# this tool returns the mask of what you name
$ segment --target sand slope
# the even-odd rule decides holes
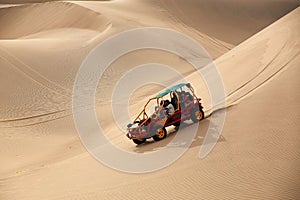
[[[253,35],[268,25],[275,21],[300,5],[300,0],[294,0],[280,1],[276,0],[256,0],[249,2],[250,1],[228,0],[192,0],[188,1],[174,0],[161,0],[160,3],[164,7],[179,20],[191,27],[201,32],[225,42],[236,45]]]
[[[66,110],[70,109],[70,104],[71,92],[74,78],[81,61],[93,45],[89,46],[89,41],[93,40],[110,28],[111,25],[109,20],[101,14],[71,3],[61,2],[52,2],[50,3],[27,5],[0,9],[0,21],[2,28],[0,31],[0,47],[1,57],[0,61],[2,70],[1,85],[2,96],[1,99],[1,124],[19,123],[19,125],[39,123],[41,121],[46,121],[67,115]],[[34,103],[36,108],[32,109]],[[75,58],[71,60],[71,56]]]
[[[1,86],[3,91],[0,121],[2,127],[13,126],[23,126],[38,123],[55,119],[59,117],[70,115],[71,105],[71,94],[74,78],[78,68],[85,56],[98,42],[111,35],[129,28],[140,26],[139,17],[131,7],[123,2],[120,2],[119,8],[114,11],[111,9],[117,5],[95,2],[81,3],[84,7],[72,3],[60,2],[50,2],[50,3],[26,5],[0,9],[0,18],[3,29],[0,30],[1,41],[0,48],[2,60],[0,60],[3,74],[12,74],[9,76],[4,76],[1,80]],[[147,7],[147,4],[134,2],[145,10],[142,13],[144,26],[151,26],[159,24],[163,27],[172,28],[176,27],[176,23],[173,19],[161,21],[167,17],[154,7]],[[180,27],[178,30],[195,37],[216,57],[228,51],[229,48],[206,37],[205,38]],[[120,18],[120,9],[126,17]],[[157,18],[153,18],[154,12],[157,12]],[[37,59],[32,59],[33,54]],[[8,23],[11,21],[15,23]]]
[[[16,38],[27,37],[33,34],[59,29],[67,28],[92,30],[100,32],[104,30],[108,27],[109,23],[108,19],[103,16],[102,15],[73,4],[64,2],[56,2],[52,3],[48,3],[28,5],[12,7],[8,8],[0,9],[0,22],[1,26],[0,37],[2,39],[12,39]]]
[[[176,22],[162,11],[151,17],[150,13],[158,8],[149,6],[140,13],[133,15],[127,10],[133,6],[122,1],[116,1],[105,5],[98,2],[80,3],[83,7],[68,3],[50,3],[6,9],[1,11],[14,19],[16,12],[26,13],[29,21],[44,11],[51,15],[56,9],[59,17],[64,15],[60,7],[72,12],[63,24],[57,23],[42,24],[37,20],[38,28],[27,29],[29,22],[18,18],[26,34],[18,33],[11,23],[6,25],[10,34],[0,30],[3,36],[0,42],[0,89],[1,93],[0,104],[0,156],[3,161],[0,167],[0,199],[192,199],[295,199],[299,198],[300,162],[299,111],[300,107],[299,101],[300,49],[300,7],[247,40],[218,58],[215,62],[224,81],[227,97],[228,112],[222,135],[214,149],[203,161],[197,157],[211,118],[206,119],[200,123],[197,136],[185,155],[169,167],[153,173],[138,175],[122,173],[105,167],[91,157],[85,150],[78,139],[72,119],[70,106],[72,85],[78,68],[87,53],[100,41],[117,32],[140,25],[139,16],[145,17],[144,25],[155,24],[164,19],[161,27],[176,27]],[[118,79],[124,69],[119,67],[140,63],[147,57],[154,57],[153,61],[163,61],[176,67],[186,66],[185,61],[160,52],[144,51],[120,59],[107,73],[107,77],[103,79],[104,89],[112,86],[111,82]],[[133,145],[121,132],[116,132],[112,140],[122,148],[130,152],[141,153],[152,152],[164,147],[175,135],[171,135],[164,141],[138,146]],[[209,97],[202,86],[197,84],[198,77],[193,73],[184,71],[187,79],[191,81],[205,102],[205,108],[210,109]],[[193,36],[193,32],[186,29],[187,25],[180,23],[176,29]],[[199,34],[196,41],[201,41],[208,46],[213,43],[207,38],[198,39]],[[222,45],[211,45],[211,50],[220,53]],[[113,122],[109,121],[105,124],[108,129],[114,130]],[[105,101],[97,109],[108,109],[109,105]],[[80,12],[81,18],[88,21],[74,20]],[[106,17],[113,24],[108,30]],[[191,126],[183,130],[185,134],[189,134]],[[141,99],[132,99],[137,102],[148,97],[143,95]],[[74,35],[70,40],[65,40],[69,34]],[[86,22],[92,20],[92,25],[86,26]],[[135,1],[131,1],[139,5],[146,5]],[[8,9],[17,9],[13,13]],[[95,12],[103,13],[105,17]],[[107,111],[106,119],[110,117]],[[149,93],[156,91],[149,89]],[[141,59],[134,60],[135,56]]]

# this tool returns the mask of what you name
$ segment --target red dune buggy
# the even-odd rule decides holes
[[[190,83],[182,83],[167,89],[154,97],[148,100],[140,114],[135,118],[134,122],[127,125],[128,132],[127,135],[128,138],[133,140],[133,143],[140,144],[144,143],[147,139],[152,137],[156,142],[165,138],[166,138],[167,134],[166,127],[173,125],[177,128],[179,127],[181,122],[191,119],[195,123],[203,119],[204,119],[204,115],[203,108],[200,102],[201,99],[196,96],[192,87]]]

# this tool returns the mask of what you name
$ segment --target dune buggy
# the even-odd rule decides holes
[[[204,115],[203,108],[200,102],[201,99],[196,96],[192,87],[190,83],[181,83],[165,90],[154,97],[148,100],[143,109],[135,119],[133,122],[127,125],[128,133],[126,134],[128,138],[133,140],[133,142],[137,144],[141,144],[151,137],[156,141],[166,138],[167,134],[166,127],[174,125],[178,129],[180,123],[187,120],[191,120],[196,123],[203,119],[204,119]]]

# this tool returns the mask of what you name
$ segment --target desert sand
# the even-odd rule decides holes
[[[282,1],[201,0],[172,1],[142,0],[82,1],[54,2],[18,0],[14,1],[0,1],[0,70],[0,159],[0,199],[193,199],[299,199],[300,192],[300,122],[300,93],[300,14],[299,1],[294,0]],[[212,58],[222,78],[226,96],[226,117],[221,136],[212,151],[203,159],[199,159],[199,152],[211,120],[210,113],[219,113],[211,104],[209,93],[199,78],[199,76],[185,60],[171,53],[149,49],[132,52],[121,57],[110,66],[100,81],[96,95],[97,102],[95,106],[99,121],[108,137],[113,144],[126,151],[139,154],[145,154],[157,151],[172,141],[176,134],[171,134],[164,140],[137,146],[125,137],[125,133],[116,126],[111,110],[111,95],[118,80],[129,70],[138,65],[154,62],[171,66],[182,74],[194,87],[197,94],[202,97],[207,118],[199,123],[197,134],[192,143],[183,156],[172,164],[155,172],[140,174],[127,173],[112,169],[99,162],[89,154],[80,140],[74,124],[72,110],[72,96],[74,80],[81,64],[90,51],[98,44],[113,35],[130,29],[144,27],[156,27],[172,29],[191,37],[205,48]],[[163,89],[160,85],[150,85],[140,88],[132,94],[129,109],[132,115],[136,115],[147,99]],[[194,125],[182,129],[182,134],[189,134]]]

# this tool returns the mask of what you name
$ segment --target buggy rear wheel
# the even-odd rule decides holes
[[[154,128],[155,134],[153,137],[154,140],[157,141],[161,140],[165,138],[166,138],[167,134],[167,132],[165,128],[160,126],[158,126]]]
[[[196,123],[202,120],[203,118],[204,120],[204,114],[203,110],[198,108],[194,108],[191,113],[191,118],[194,123]]]

